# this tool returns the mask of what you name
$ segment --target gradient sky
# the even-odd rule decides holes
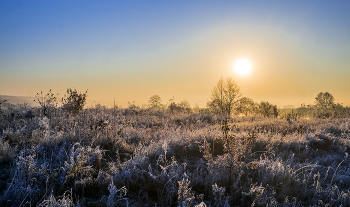
[[[313,104],[317,93],[326,91],[334,95],[336,102],[350,104],[350,1],[319,1],[195,1],[191,0],[165,1],[92,1],[34,1],[1,0],[0,5],[0,95],[33,96],[38,92],[51,90],[63,95],[67,88],[74,88],[83,92],[88,89],[88,101],[111,106],[115,96],[116,104],[126,106],[128,101],[143,105],[154,94],[161,95],[164,104],[173,96],[177,103],[185,98],[193,105],[205,106],[213,87],[221,77],[233,76],[244,94],[257,102],[268,101],[279,106],[290,105],[298,106],[302,103]],[[241,56],[250,59],[254,66],[250,76],[240,77],[234,73],[232,67],[234,61]]]

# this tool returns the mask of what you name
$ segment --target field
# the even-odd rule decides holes
[[[22,106],[15,106],[1,111],[0,134],[0,190],[0,206],[170,206],[350,206],[350,157],[348,156],[350,144],[350,118],[344,118],[273,118],[258,116],[225,117],[199,111],[172,113],[168,110],[136,109],[113,109],[95,108],[85,109],[76,115],[69,114],[58,108],[52,109],[47,116],[43,116],[40,108],[26,108]]]

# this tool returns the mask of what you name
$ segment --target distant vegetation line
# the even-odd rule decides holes
[[[261,115],[265,117],[286,117],[290,118],[301,117],[316,117],[320,118],[339,117],[346,117],[350,112],[350,107],[344,106],[340,103],[336,103],[333,95],[327,92],[320,92],[315,98],[315,104],[306,105],[302,103],[300,107],[294,108],[291,104],[278,109],[277,105],[272,104],[267,101],[256,102],[251,98],[243,96],[240,88],[231,76],[226,78],[221,78],[214,87],[205,108],[200,108],[197,104],[192,108],[187,98],[181,101],[176,103],[174,99],[170,99],[164,104],[161,97],[157,94],[150,97],[148,104],[138,105],[134,102],[128,102],[127,107],[122,107],[114,102],[112,108],[146,109],[161,110],[168,110],[172,113],[177,112],[185,112],[198,111],[228,116],[235,115],[245,116],[252,115]],[[67,99],[66,98],[70,96],[74,96],[78,99],[84,97],[84,101],[80,103],[82,108],[109,108],[98,102],[93,102],[87,105],[87,91],[83,93],[68,88],[66,93],[61,98],[59,94],[54,94],[51,90],[46,94],[41,91],[34,97],[0,95],[0,100],[7,101],[2,103],[2,107],[10,107],[15,104],[23,104],[27,106],[41,106],[44,111],[57,107],[65,107]],[[74,102],[75,100],[69,100]]]

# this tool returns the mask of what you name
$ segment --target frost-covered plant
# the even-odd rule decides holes
[[[321,176],[319,172],[313,176],[313,182],[312,186],[313,188],[308,189],[308,194],[312,197],[310,197],[312,205],[324,205],[328,204],[332,206],[339,206],[341,205],[346,206],[350,205],[350,192],[348,189],[342,190],[341,191],[337,185],[325,185],[324,181],[327,179],[328,170],[324,179],[321,179]],[[342,185],[342,180],[337,184]],[[345,180],[345,177],[342,178]]]
[[[63,133],[61,132],[54,132],[54,131],[50,129],[50,119],[46,118],[48,117],[44,117],[42,118],[38,118],[38,123],[39,127],[36,129],[32,131],[32,142],[33,142],[42,146],[50,145],[55,144],[63,140]]]
[[[190,207],[192,203],[195,198],[193,193],[191,192],[191,188],[189,187],[190,181],[186,173],[184,173],[183,178],[181,181],[178,181],[178,186],[179,184],[178,191],[178,206],[185,207]]]
[[[109,193],[110,193],[108,197],[107,204],[108,207],[113,207],[119,202],[123,200],[125,201],[127,207],[128,205],[128,198],[124,198],[124,197],[127,193],[127,190],[125,186],[119,189],[117,189],[113,182],[112,180],[108,187]],[[118,194],[119,192],[119,196]]]
[[[247,137],[238,138],[235,134],[229,134],[230,129],[231,130],[227,119],[222,122],[222,126],[221,126],[223,137],[215,139],[219,142],[223,143],[223,150],[224,154],[213,157],[209,143],[205,140],[200,147],[201,150],[205,159],[208,160],[208,167],[209,171],[213,174],[217,174],[222,171],[222,167],[228,169],[228,192],[232,191],[231,190],[231,186],[233,181],[232,178],[233,170],[240,166],[241,159],[245,157],[250,151],[257,138],[256,133],[254,130],[248,133]]]
[[[75,143],[71,148],[69,158],[69,160],[64,162],[64,169],[67,174],[67,178],[74,178],[79,179],[90,174],[93,166],[98,171],[101,166],[102,150],[100,150],[98,146],[94,149],[90,147],[84,147],[79,144],[81,143]]]
[[[68,178],[72,178],[79,177],[81,174],[86,172],[89,171],[90,167],[91,166],[86,165],[89,159],[86,155],[83,148],[79,147],[78,146],[76,150],[74,150],[74,146],[73,146],[69,157],[69,161],[65,161],[65,169]]]
[[[24,142],[25,140],[25,136],[23,136],[22,132],[21,134],[21,129],[13,130],[15,129],[7,128],[7,129],[3,131],[4,138],[8,140],[11,143],[17,143]]]
[[[264,197],[261,195],[265,192],[265,188],[261,186],[263,185],[258,186],[255,184],[253,184],[249,190],[249,192],[248,193],[244,192],[242,192],[242,204],[247,206],[248,205],[253,205],[255,204],[260,205],[264,205],[267,200],[265,195],[265,197]]]
[[[21,206],[24,202],[32,200],[35,201],[34,199],[39,194],[39,189],[35,185],[37,179],[35,176],[37,167],[36,166],[36,159],[34,159],[36,155],[34,148],[29,150],[24,150],[20,151],[16,164],[17,164],[16,169],[14,176],[9,184],[8,188],[4,191],[0,198],[0,203],[5,203],[6,201],[8,206]]]
[[[195,207],[207,207],[207,205],[203,202],[200,203],[194,206]]]
[[[12,160],[15,156],[15,149],[14,149],[9,145],[8,141],[7,141],[2,138],[0,138],[0,163],[3,162],[8,162]]]
[[[166,139],[163,143],[162,148],[164,151],[164,157],[166,160],[166,156],[168,149],[168,144]]]
[[[49,130],[50,128],[49,124],[50,120],[51,119],[48,119],[45,115],[43,118],[39,118],[39,127],[45,130]]]
[[[231,206],[228,203],[228,199],[230,199],[226,196],[225,195],[225,191],[226,191],[225,187],[217,187],[219,186],[215,183],[216,184],[212,185],[212,191],[214,199],[214,206],[221,206],[226,207]]]
[[[41,202],[38,206],[39,207],[71,207],[75,206],[72,200],[74,200],[65,194],[67,193],[65,193],[62,197],[57,200],[56,199],[52,194],[49,197],[49,198]]]
[[[22,150],[19,154],[18,159],[16,163],[17,165],[17,169],[20,177],[21,177],[25,179],[33,177],[32,176],[36,171],[36,160],[34,160],[35,156],[36,156],[34,148],[30,150],[27,150],[27,156],[25,150]]]

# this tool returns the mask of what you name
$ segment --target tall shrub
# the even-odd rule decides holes
[[[79,94],[76,89],[73,90],[69,88],[67,90],[67,93],[63,99],[62,97],[62,102],[64,111],[68,112],[74,115],[77,115],[83,108],[86,103],[87,91],[84,93],[79,92]]]

